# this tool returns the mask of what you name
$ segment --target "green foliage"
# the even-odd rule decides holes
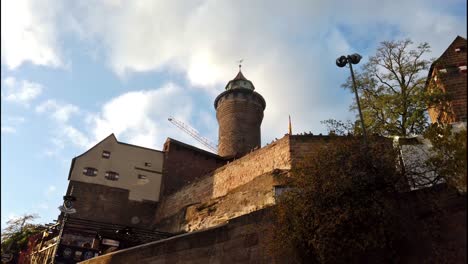
[[[322,124],[326,126],[328,131],[330,134],[339,135],[352,135],[354,134],[356,130],[356,126],[350,120],[344,121],[332,119],[329,119],[321,121]]]
[[[458,190],[466,193],[467,183],[467,151],[466,147],[467,139],[467,131],[465,127],[458,130],[458,131],[450,125],[436,124],[430,126],[425,133],[425,137],[431,141],[432,147],[432,156],[427,160],[426,165],[432,170],[441,178],[445,180],[450,185],[458,189]]]
[[[368,62],[362,67],[362,71],[356,73],[356,82],[362,110],[366,127],[370,134],[375,133],[380,135],[403,136],[421,134],[428,125],[426,112],[428,106],[438,104],[444,100],[443,95],[425,91],[426,73],[432,61],[423,58],[426,53],[430,52],[430,47],[427,43],[423,43],[411,50],[412,40],[406,40],[402,41],[385,41],[380,44],[375,55],[369,58]],[[342,87],[353,90],[351,77]],[[352,108],[356,109],[356,105],[352,104]]]
[[[36,215],[27,215],[27,214],[17,218],[12,219],[7,222],[7,227],[2,230],[1,237],[1,246],[2,252],[10,252],[14,254],[14,255],[18,255],[20,251],[26,249],[29,237],[35,234],[42,232],[45,228],[43,225],[30,223],[39,217]]]
[[[371,140],[368,148],[364,148],[360,140],[346,137],[332,139],[318,147],[314,154],[304,159],[299,168],[292,169],[293,180],[290,191],[285,192],[279,199],[276,211],[276,221],[272,249],[279,255],[291,255],[291,251],[297,254],[298,262],[307,263],[360,263],[372,261],[382,262],[397,258],[394,254],[394,244],[400,235],[399,216],[395,187],[399,177],[395,170],[395,155],[389,142]]]

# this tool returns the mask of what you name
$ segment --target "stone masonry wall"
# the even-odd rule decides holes
[[[275,186],[283,186],[288,175],[287,171],[274,170],[257,177],[250,182],[230,191],[227,195],[209,200],[208,202],[192,205],[187,208],[182,227],[183,231],[190,232],[205,229],[225,223],[231,219],[260,210],[275,204]]]
[[[156,215],[155,220],[157,224],[164,219],[177,213],[181,210],[185,210],[186,207],[190,205],[202,202],[207,201],[212,198],[213,184],[213,173],[208,173],[205,177],[186,186],[182,188],[178,191],[168,196],[163,198],[158,207],[156,211]]]
[[[264,223],[269,221],[268,215],[268,211],[262,210],[254,213],[233,219],[227,224],[210,229],[181,235],[119,251],[100,256],[80,263],[87,264],[120,264],[135,263],[148,264],[177,263],[190,263],[194,264],[199,263],[207,264],[212,263],[272,263],[272,259],[268,255],[265,241],[268,239],[266,235],[267,227]]]
[[[295,263],[294,255],[272,257],[272,253],[268,249],[268,244],[271,238],[272,218],[272,207],[232,219],[226,224],[209,229],[188,233],[103,255],[80,263],[87,264],[105,264],[136,263],[147,264],[178,263],[262,263]],[[443,203],[444,216],[440,218],[440,225],[428,233],[438,230],[442,233],[440,237],[432,237],[425,231],[421,229],[422,225],[434,216],[433,212],[425,210],[427,203],[426,199],[418,199],[417,194],[413,192],[407,194],[408,198],[401,201],[404,205],[414,209],[416,219],[414,232],[410,232],[408,239],[404,241],[396,248],[399,258],[399,263],[434,263],[437,253],[450,257],[442,263],[466,263],[466,196],[453,195]],[[433,242],[440,251],[436,253],[431,251],[430,246]]]
[[[145,201],[141,202],[128,200],[129,191],[124,189],[110,187],[102,185],[74,181],[70,181],[67,194],[69,194],[71,186],[73,186],[73,196],[77,197],[73,207],[78,211],[72,217],[100,222],[146,228],[154,222],[154,213],[157,203],[150,201]]]
[[[285,170],[289,170],[291,167],[290,159],[289,136],[285,136],[269,145],[250,153],[245,156],[230,163],[225,166],[221,167],[214,171],[213,192],[212,197],[215,198],[223,196],[232,190],[251,181],[258,176],[276,169]]]
[[[203,177],[190,184],[183,187],[178,191],[163,198],[156,212],[156,223],[179,212],[180,210],[184,210],[187,206],[208,201],[213,198],[217,198],[225,195],[230,191],[251,181],[255,178],[265,173],[270,172],[276,169],[285,170],[290,170],[289,137],[286,136],[263,148],[252,152],[241,158],[227,164],[207,174]]]
[[[165,195],[171,194],[179,190],[184,186],[193,182],[207,173],[225,164],[227,162],[215,154],[205,151],[169,138],[164,145],[164,156],[163,179],[163,183],[162,187]]]

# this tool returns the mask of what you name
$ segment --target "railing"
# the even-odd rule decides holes
[[[47,247],[36,252],[31,253],[30,258],[30,264],[50,264],[52,263],[54,250],[58,243],[57,242]]]

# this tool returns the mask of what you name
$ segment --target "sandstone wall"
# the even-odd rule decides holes
[[[290,170],[289,136],[286,136],[265,147],[252,152],[241,158],[233,161],[209,173],[190,184],[183,187],[176,192],[163,198],[156,212],[156,223],[158,224],[165,219],[178,213],[182,213],[190,205],[207,202],[211,199],[218,198],[237,188],[250,182],[257,177],[266,173],[276,170]],[[173,226],[170,230],[174,231]]]
[[[255,178],[265,173],[270,172],[276,169],[285,170],[291,169],[289,141],[289,136],[285,136],[269,145],[250,153],[245,156],[217,169],[214,173],[213,186],[213,192],[212,197],[215,198],[226,195],[230,191],[253,180]]]
[[[157,203],[150,201],[133,201],[129,200],[129,190],[88,183],[74,181],[70,181],[67,193],[69,195],[71,186],[73,186],[73,194],[76,198],[74,204],[74,208],[78,211],[71,217],[93,221],[145,228],[152,224],[154,220],[154,213]]]
[[[293,263],[294,256],[278,256],[274,258],[268,250],[272,225],[272,213],[271,209],[263,209],[231,220],[226,224],[209,229],[193,232],[115,252],[88,260],[80,263],[89,264],[99,264],[140,263],[144,264],[175,263]],[[409,237],[396,248],[399,258],[399,263],[466,263],[466,196],[449,193],[437,196],[442,200],[440,205],[444,215],[440,217],[434,230],[424,230],[420,228],[435,216],[435,212],[428,207],[427,195],[420,195],[421,191],[408,193],[401,201],[402,205],[412,209],[416,216],[413,231],[408,233]],[[431,243],[439,250],[436,252],[431,251]],[[431,236],[427,234],[440,232],[440,236]],[[446,258],[436,260],[440,256]]]
[[[163,179],[163,183],[162,187],[165,195],[171,194],[181,189],[182,187],[195,181],[209,172],[219,167],[223,166],[226,162],[220,157],[215,154],[199,149],[170,138],[164,143],[164,156]]]
[[[211,229],[179,235],[174,237],[142,245],[97,257],[80,263],[87,264],[106,264],[110,263],[115,264],[139,263],[143,264],[182,263],[201,263],[205,264],[210,263],[272,263],[272,260],[267,253],[266,242],[266,227],[265,222],[268,222],[268,212],[263,210],[231,220],[228,224],[216,227]]]
[[[156,215],[155,220],[157,224],[164,219],[173,215],[177,213],[182,210],[185,211],[185,208],[190,205],[202,202],[207,201],[212,198],[213,184],[213,173],[209,173],[203,178],[191,184],[184,187],[178,191],[164,198],[160,203],[156,211]]]
[[[247,184],[245,184],[230,191],[228,195],[212,199],[206,202],[189,206],[186,211],[184,222],[181,228],[185,231],[189,232],[204,229],[225,223],[231,219],[260,210],[275,204],[275,186],[279,186],[283,185],[288,173],[287,171],[274,170],[257,177]]]

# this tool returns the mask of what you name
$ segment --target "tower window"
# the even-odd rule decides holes
[[[105,149],[102,153],[102,158],[104,158],[109,159],[111,154],[109,151],[105,151]]]
[[[138,177],[138,179],[143,180],[147,179],[147,176],[145,175],[139,174]]]
[[[86,167],[83,169],[83,173],[84,175],[92,177],[97,176],[97,171],[99,171],[95,168],[90,167]]]
[[[145,164],[145,167],[151,167],[151,163],[149,162],[145,162],[144,166]]]
[[[105,175],[105,177],[107,180],[116,181],[119,179],[119,173],[111,171],[107,171]]]

